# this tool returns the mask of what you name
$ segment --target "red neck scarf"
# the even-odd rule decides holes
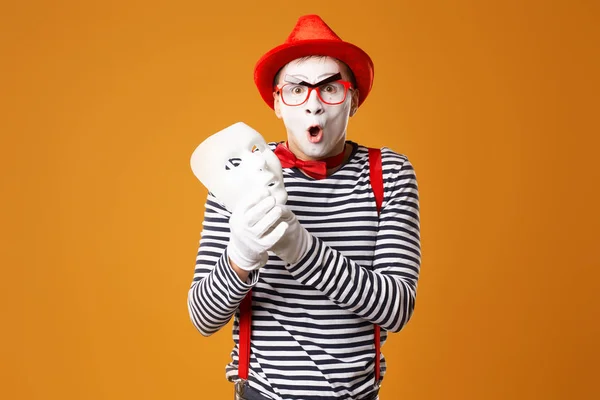
[[[327,169],[334,168],[342,164],[344,160],[345,150],[345,146],[340,154],[322,160],[306,161],[299,159],[288,149],[287,142],[278,144],[274,152],[279,159],[283,168],[291,168],[296,167],[315,179],[323,179],[327,177]]]

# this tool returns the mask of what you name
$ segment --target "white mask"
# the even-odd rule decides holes
[[[252,191],[262,188],[266,188],[276,200],[276,204],[285,204],[287,200],[287,193],[284,186],[282,170],[280,162],[276,155],[272,152],[262,136],[252,128],[242,122],[238,122],[207,138],[196,148],[191,157],[191,167],[194,174],[202,183],[230,212],[234,210],[240,198]]]
[[[317,159],[338,154],[343,149],[346,138],[346,130],[351,109],[352,99],[352,91],[348,90],[346,98],[342,104],[330,105],[323,102],[318,98],[316,90],[313,90],[305,103],[298,106],[288,106],[279,98],[280,113],[287,131],[290,147],[297,149],[309,159]],[[321,81],[341,71],[340,66],[332,57],[314,57],[306,60],[296,60],[289,63],[282,71],[283,75],[279,84],[285,84],[286,75],[313,84]],[[317,132],[316,136],[311,135],[309,128],[318,126],[322,130],[312,129]]]

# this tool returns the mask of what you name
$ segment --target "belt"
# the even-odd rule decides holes
[[[247,384],[247,381],[242,380],[235,382],[235,395],[234,400],[272,400],[267,397],[263,396],[258,390],[254,389]],[[369,393],[366,397],[362,397],[362,398],[358,400],[379,400],[378,394],[379,390],[378,389],[373,392]]]

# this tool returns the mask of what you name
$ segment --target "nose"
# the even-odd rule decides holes
[[[255,171],[262,171],[265,169],[266,165],[266,161],[260,151],[256,151],[258,152],[251,153],[245,157],[245,163],[247,164],[247,168],[251,169]]]
[[[318,97],[316,88],[309,93],[309,98],[305,104],[305,113],[308,115],[319,115],[324,112],[323,105]]]

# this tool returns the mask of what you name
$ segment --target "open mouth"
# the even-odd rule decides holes
[[[314,125],[310,127],[309,127],[307,131],[308,133],[308,138],[311,143],[318,143],[322,140],[323,134],[323,129],[318,125]]]

